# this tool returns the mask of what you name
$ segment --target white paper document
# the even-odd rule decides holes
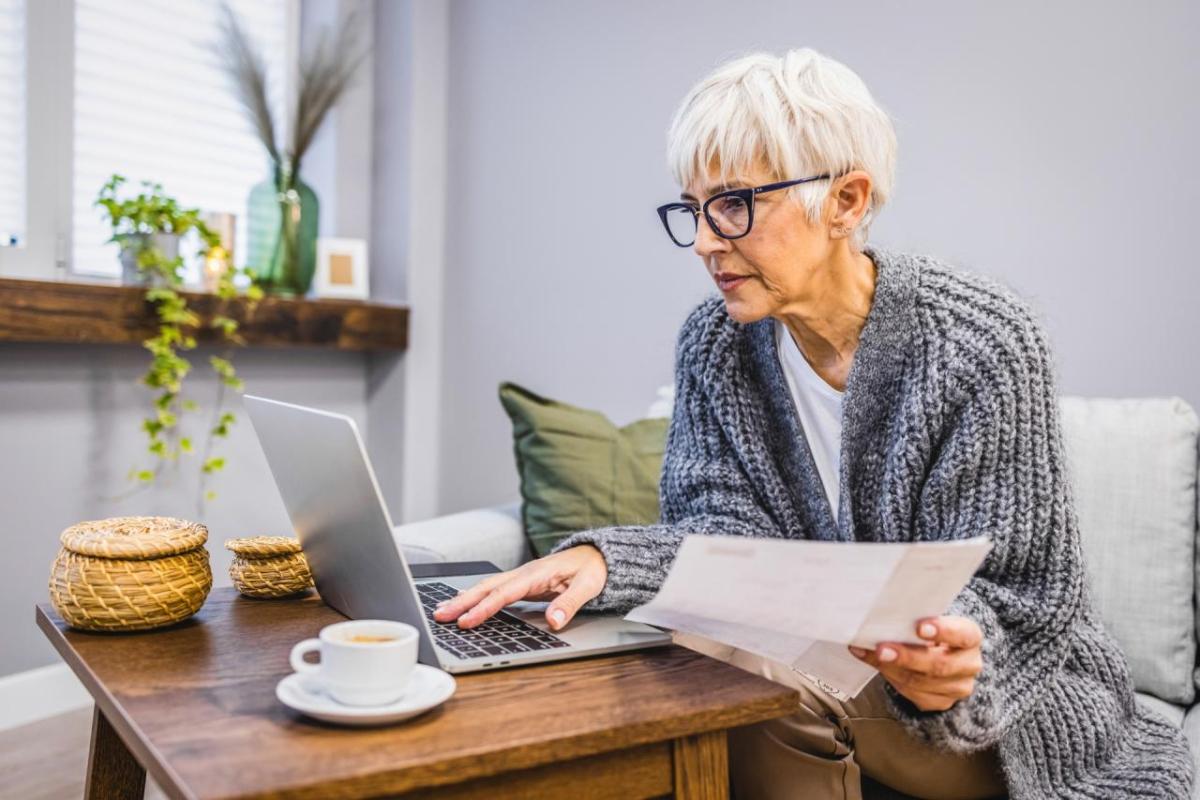
[[[880,642],[923,643],[914,630],[917,619],[942,615],[973,575],[992,546],[986,536],[946,542],[890,543],[824,542],[713,535],[687,535],[664,582],[653,600],[632,610],[625,618],[702,637],[778,661],[853,698],[877,672],[847,651],[848,643],[870,649]]]

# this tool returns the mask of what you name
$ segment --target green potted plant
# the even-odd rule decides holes
[[[154,308],[158,322],[156,333],[142,343],[151,354],[151,364],[140,381],[155,393],[153,414],[143,419],[142,429],[148,437],[148,452],[157,459],[154,468],[131,469],[130,478],[144,485],[153,482],[166,465],[195,450],[191,438],[181,435],[180,420],[184,412],[198,410],[196,402],[182,398],[183,382],[192,365],[181,353],[195,348],[200,319],[189,307],[182,291],[184,262],[178,251],[181,236],[195,230],[204,254],[220,246],[219,237],[203,222],[198,209],[182,207],[155,182],[143,182],[142,191],[131,197],[120,196],[126,178],[115,174],[102,187],[94,203],[105,210],[113,233],[110,241],[119,242],[126,281],[146,285],[146,299]],[[212,453],[213,438],[226,436],[236,417],[222,408],[225,388],[241,391],[242,384],[232,364],[232,346],[244,344],[236,320],[224,313],[226,303],[240,295],[234,280],[241,273],[251,281],[244,292],[250,314],[263,295],[252,270],[230,267],[221,274],[215,292],[223,303],[208,324],[219,332],[227,350],[221,355],[210,356],[209,363],[219,378],[217,398],[201,465],[201,505],[216,496],[205,488],[207,477],[224,468],[225,459]]]
[[[162,186],[145,180],[137,196],[121,198],[117,192],[126,181],[124,177],[114,174],[101,189],[95,203],[106,210],[112,229],[111,241],[120,244],[119,256],[122,266],[122,282],[134,284],[169,284],[169,274],[179,258],[180,237],[192,230],[198,231],[207,247],[216,244],[213,235],[201,221],[198,210],[180,208],[175,199],[163,194]]]

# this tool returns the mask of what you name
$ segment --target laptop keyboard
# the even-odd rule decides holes
[[[464,659],[493,655],[508,655],[570,646],[567,642],[551,633],[542,630],[505,611],[500,611],[480,625],[470,629],[459,629],[456,621],[442,623],[433,619],[433,611],[439,601],[453,599],[459,592],[447,584],[435,581],[415,584],[436,643],[441,648]]]

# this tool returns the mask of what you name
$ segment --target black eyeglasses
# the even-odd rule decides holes
[[[756,195],[781,189],[803,183],[832,177],[829,173],[818,176],[769,184],[757,187],[735,189],[715,194],[706,201],[700,210],[693,204],[682,202],[673,202],[658,207],[657,211],[668,234],[674,243],[682,248],[694,245],[698,228],[698,218],[702,209],[712,231],[723,238],[730,239],[741,238],[749,233],[753,223],[754,199]]]

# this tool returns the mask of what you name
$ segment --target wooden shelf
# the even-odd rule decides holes
[[[202,318],[202,325],[195,333],[198,342],[219,342],[222,335],[207,324],[218,313],[239,321],[239,332],[250,346],[275,347],[317,347],[351,351],[404,350],[407,345],[409,308],[402,306],[350,300],[311,300],[266,296],[250,314],[243,299],[223,301],[210,293],[184,292],[190,308]],[[0,342],[39,342],[139,344],[157,331],[157,319],[152,305],[144,300],[144,287],[90,282],[0,278]]]

